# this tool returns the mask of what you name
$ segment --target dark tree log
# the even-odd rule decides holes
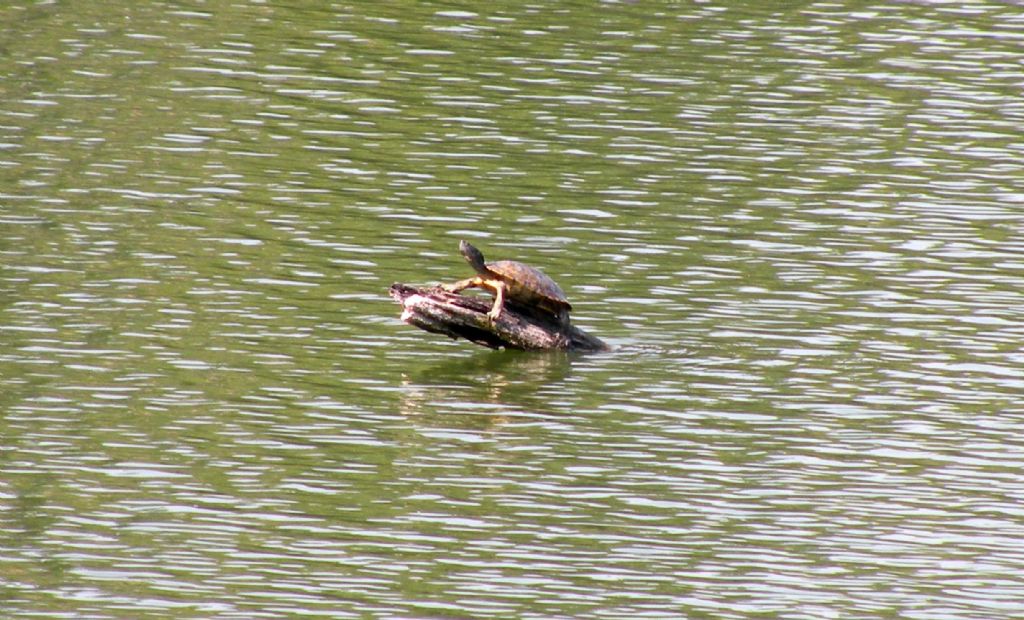
[[[454,339],[462,338],[490,348],[508,348],[526,350],[539,350],[556,349],[572,351],[601,351],[609,349],[604,342],[571,325],[561,327],[553,317],[507,301],[500,318],[492,323],[486,315],[493,303],[491,299],[450,293],[438,287],[419,288],[397,283],[389,288],[390,296],[403,306],[401,320],[426,331],[446,335]]]

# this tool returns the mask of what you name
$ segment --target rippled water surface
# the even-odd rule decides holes
[[[738,3],[253,3],[10,3],[0,8],[0,540],[0,608],[8,618],[900,618],[969,620],[1024,617],[1024,102],[1024,13],[1010,2],[880,2]],[[614,345],[613,352],[587,357],[488,351],[404,326],[385,290],[393,282],[429,284],[468,276],[456,243],[471,238],[492,258],[515,258],[540,267],[567,290],[577,324]]]

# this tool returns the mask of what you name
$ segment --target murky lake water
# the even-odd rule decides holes
[[[141,618],[625,618],[1018,618],[1024,614],[1024,124],[1024,12],[1008,3],[772,3],[572,3],[460,7],[449,3],[15,3],[0,10],[0,524],[0,608],[10,617]],[[612,353],[582,357],[489,351],[403,326],[385,289],[394,281],[426,285],[468,276],[456,244],[471,238],[492,258],[517,258],[542,268],[567,290],[576,323],[617,347]]]

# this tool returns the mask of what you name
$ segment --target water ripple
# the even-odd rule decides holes
[[[1022,282],[1019,12],[1000,4],[810,4],[796,8],[606,4],[581,13],[553,6],[440,10],[435,6],[234,6],[211,12],[117,3],[89,12],[0,10],[13,34],[0,129],[0,255],[0,404],[5,476],[0,485],[5,606],[14,616],[250,618],[307,615],[338,617],[807,617],[1010,618],[1019,616],[1024,448],[1019,440]],[[611,353],[585,357],[483,352],[402,325],[384,291],[392,281],[431,284],[469,276],[456,241],[477,239],[491,257],[525,260],[555,277],[574,302],[574,321],[616,345]]]

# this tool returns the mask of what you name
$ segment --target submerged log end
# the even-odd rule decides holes
[[[454,294],[437,287],[419,288],[397,283],[389,288],[389,295],[403,306],[401,321],[429,332],[443,334],[456,339],[460,337],[490,348],[509,348],[527,350],[601,351],[609,348],[604,342],[571,325],[563,326],[526,312],[522,309],[507,305],[498,320],[491,322],[487,315],[492,303],[484,298]]]

